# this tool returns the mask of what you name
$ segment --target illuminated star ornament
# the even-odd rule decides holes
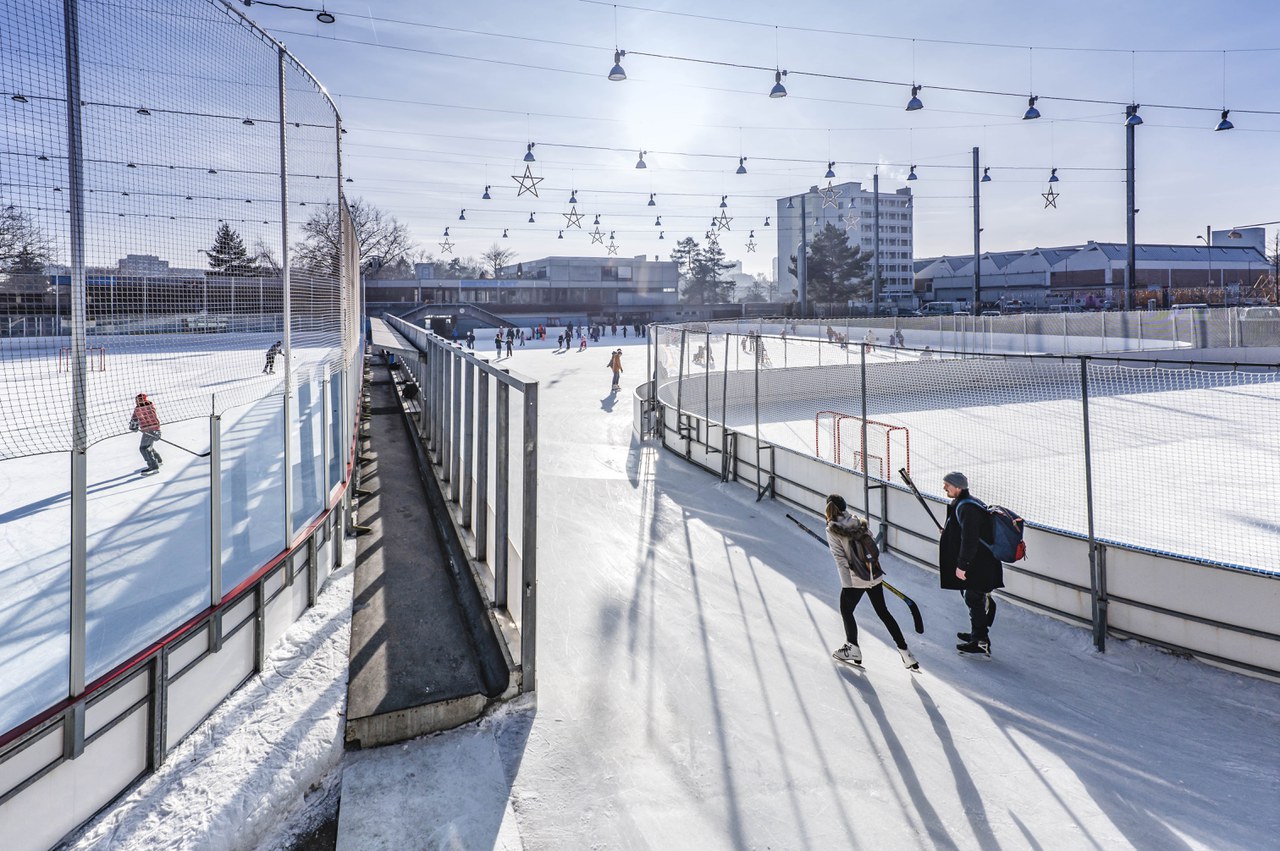
[[[748,253],[755,253],[756,251],[757,243],[753,240],[749,240],[746,244],[746,249]]]
[[[834,207],[838,206],[836,199],[842,195],[842,190],[833,187],[830,180],[827,188],[818,190],[823,200],[822,207],[832,206]]]
[[[841,219],[845,226],[846,231],[854,229],[858,224],[860,220],[860,217],[856,215],[851,211]]]
[[[534,197],[538,197],[538,192],[536,188],[537,183],[541,182],[544,178],[533,176],[529,164],[526,167],[524,175],[511,175],[512,179],[516,181],[519,185],[517,197],[527,192],[531,193]]]
[[[584,217],[576,211],[576,206],[572,206],[569,213],[561,214],[565,217],[567,221],[566,227],[576,227],[580,229],[582,228],[581,220]]]
[[[613,240],[606,246],[609,255],[617,255],[618,249],[617,245]]]
[[[603,244],[603,240],[604,232],[599,229],[597,226],[590,234],[592,238],[592,244],[598,243]]]
[[[712,220],[716,225],[718,230],[730,231],[731,229],[729,225],[733,218],[726,215],[728,214],[723,210],[718,218]]]
[[[1052,207],[1056,209],[1056,202],[1061,193],[1055,192],[1054,188],[1050,186],[1047,192],[1042,194],[1042,196],[1045,200],[1045,209]]]
[[[448,238],[446,237],[444,242],[440,243],[442,253],[452,253],[454,245],[454,243],[450,242]]]

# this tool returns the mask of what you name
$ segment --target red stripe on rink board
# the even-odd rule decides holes
[[[288,547],[224,596],[221,602],[202,611],[165,636],[91,682],[81,695],[63,700],[10,730],[0,735],[0,750],[60,714],[76,703],[86,701],[98,692],[134,671],[158,652],[180,640],[221,611],[239,602],[243,595],[301,546],[323,522],[327,521],[350,485],[350,474],[354,461],[353,455],[348,461],[348,478],[337,489],[328,506],[317,518],[295,537]],[[354,438],[351,452],[356,451]]]

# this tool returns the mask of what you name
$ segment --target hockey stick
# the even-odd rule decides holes
[[[157,437],[156,440],[178,448],[196,457],[202,458],[211,456],[211,450],[204,453],[199,453],[161,437]]]
[[[901,599],[907,606],[911,614],[915,631],[919,634],[924,634],[924,626],[921,613],[916,603],[904,593],[882,578],[881,583],[885,589]],[[787,512],[786,517],[815,539],[829,548],[828,542],[791,514]]]
[[[915,485],[910,476],[904,468],[900,468],[899,474],[907,484],[918,500],[928,513],[931,518],[940,531],[944,528],[937,519],[932,510]]]

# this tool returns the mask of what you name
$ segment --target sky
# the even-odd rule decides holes
[[[1206,231],[1280,219],[1275,171],[1267,166],[1280,132],[1280,50],[1267,39],[1280,21],[1280,7],[1265,1],[1230,3],[1229,14],[1184,0],[1129,2],[922,2],[891,4],[708,2],[695,5],[648,0],[616,5],[588,0],[435,4],[333,0],[325,5],[337,22],[321,25],[312,13],[253,5],[245,12],[288,46],[332,94],[343,116],[346,191],[386,210],[408,226],[422,249],[438,257],[477,255],[497,242],[525,261],[553,254],[605,254],[588,236],[596,214],[623,256],[668,255],[675,238],[702,237],[725,195],[732,232],[720,238],[729,260],[744,260],[745,271],[771,273],[776,241],[763,219],[774,214],[776,200],[820,184],[831,160],[837,181],[869,181],[878,168],[884,192],[909,184],[915,194],[915,256],[965,253],[972,250],[972,148],[993,179],[980,189],[984,251],[1125,239],[1125,103],[1142,103],[1136,137],[1138,242],[1189,244]],[[530,141],[538,196],[518,192]],[[624,82],[607,80],[615,48],[627,51]],[[768,98],[775,69],[786,69],[787,98]],[[565,227],[574,189],[585,229]],[[1051,168],[1058,168],[1056,208],[1043,198]],[[923,110],[905,111],[913,81],[922,86]],[[1021,119],[1031,92],[1039,97],[1040,120]],[[1234,130],[1214,132],[1222,108],[1230,109]],[[753,229],[760,249],[744,248]],[[919,180],[904,182],[913,163]]]

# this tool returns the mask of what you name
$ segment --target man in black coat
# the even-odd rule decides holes
[[[947,520],[941,535],[939,550],[940,583],[942,588],[961,590],[970,615],[971,630],[957,635],[961,642],[956,648],[963,653],[990,654],[989,627],[995,616],[995,601],[989,596],[992,590],[1003,586],[1003,567],[985,543],[993,540],[992,520],[984,504],[969,494],[967,476],[959,472],[950,472],[944,478],[944,491],[951,501],[947,508]]]

